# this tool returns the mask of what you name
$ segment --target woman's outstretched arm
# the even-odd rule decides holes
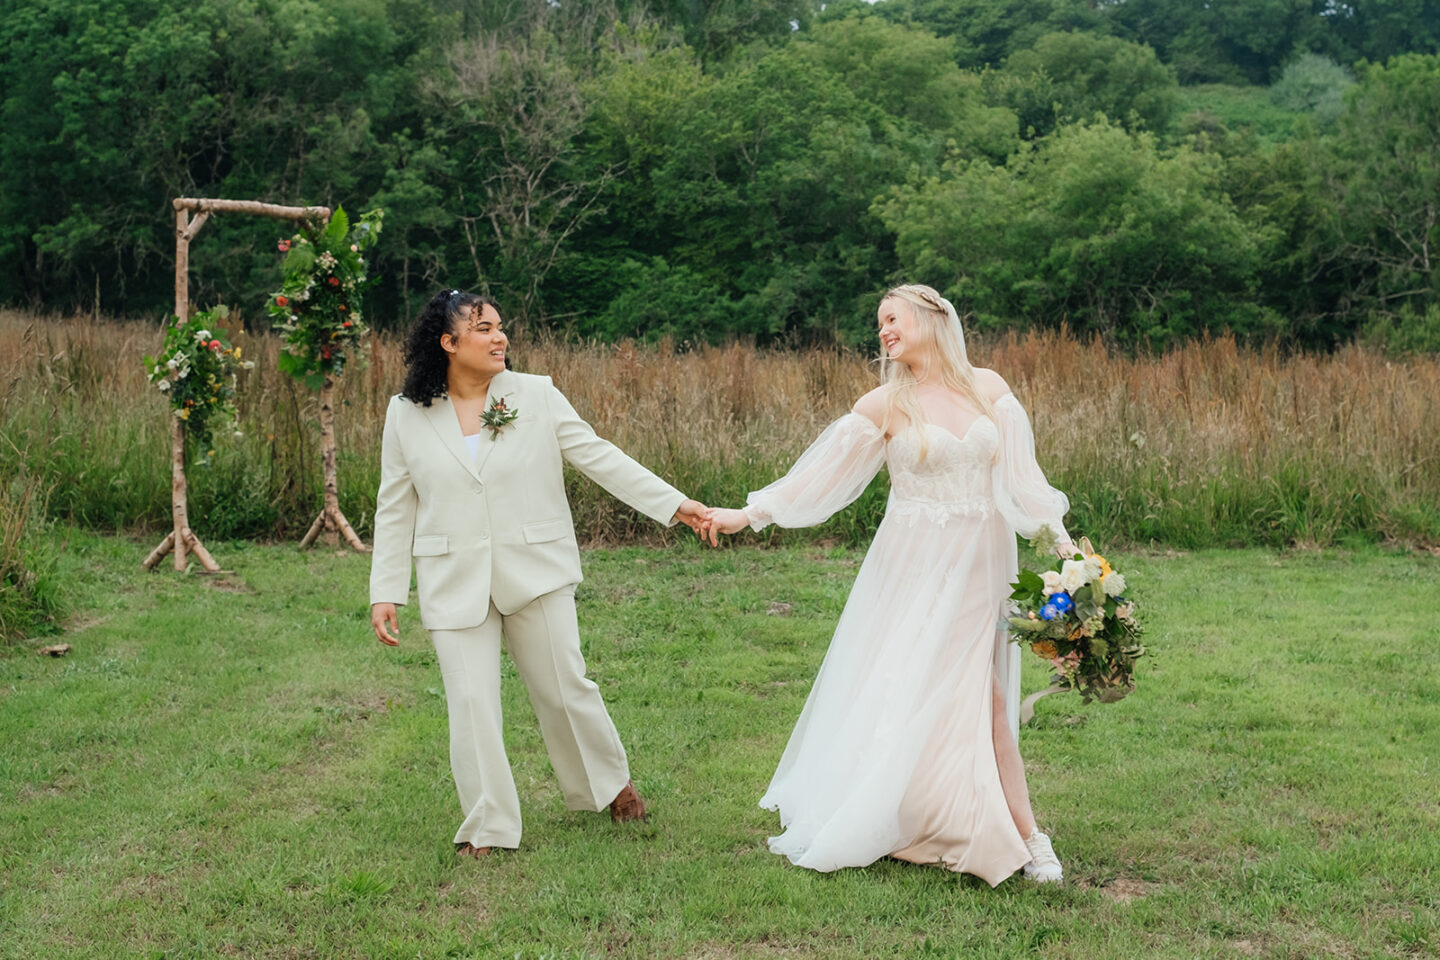
[[[720,533],[735,533],[747,526],[758,531],[770,524],[791,528],[817,525],[847,506],[860,496],[884,463],[885,436],[871,412],[873,392],[861,400],[852,412],[831,423],[801,456],[785,476],[747,497],[747,506],[742,510],[711,510],[703,535],[714,545]]]

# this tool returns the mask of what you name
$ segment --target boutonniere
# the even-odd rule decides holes
[[[501,431],[516,420],[519,410],[509,408],[503,397],[497,397],[491,401],[487,409],[481,416],[482,424],[490,430],[492,442],[498,438]]]

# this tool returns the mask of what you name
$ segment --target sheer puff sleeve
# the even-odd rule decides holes
[[[884,434],[867,416],[851,413],[831,423],[803,454],[786,475],[763,489],[748,495],[746,510],[753,530],[759,531],[771,523],[788,528],[813,526],[821,523],[857,499],[876,475],[885,459]]]
[[[1062,520],[1070,506],[1065,494],[1049,485],[1036,459],[1033,433],[1026,412],[1014,395],[1008,393],[995,402],[994,406],[1001,446],[992,469],[993,495],[1000,513],[1018,534],[1027,539],[1032,539],[1042,526],[1049,525],[1061,543],[1070,541]]]

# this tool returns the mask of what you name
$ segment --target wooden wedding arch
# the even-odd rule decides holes
[[[188,277],[189,245],[213,213],[240,213],[293,221],[327,223],[332,209],[324,206],[292,207],[256,201],[180,197],[173,201],[176,217],[175,294],[175,316],[183,322],[189,314]],[[188,553],[193,553],[207,572],[219,572],[220,567],[188,525],[187,488],[184,459],[184,422],[172,417],[172,529],[143,562],[144,569],[153,569],[166,554],[173,551],[175,570],[185,570]],[[367,550],[339,509],[333,405],[334,378],[327,375],[322,386],[320,412],[324,474],[324,503],[320,513],[301,542],[302,547],[309,546],[323,530],[333,545],[338,545],[337,533],[343,533],[350,546],[361,552]]]

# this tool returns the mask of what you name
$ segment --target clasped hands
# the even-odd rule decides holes
[[[702,540],[707,541],[713,546],[718,546],[718,534],[733,534],[750,525],[750,519],[743,509],[710,508],[692,499],[688,499],[681,504],[673,519],[684,523],[697,533]]]
[[[733,534],[750,525],[750,519],[743,510],[707,507],[703,504],[692,499],[686,499],[678,509],[673,520],[684,523],[697,533],[702,541],[707,541],[713,546],[718,546],[718,534]]]
[[[751,519],[744,509],[708,508],[695,500],[686,500],[676,513],[675,519],[688,525],[697,533],[702,541],[707,541],[713,546],[718,546],[719,534],[731,535],[751,525]],[[1063,560],[1068,560],[1081,551],[1068,539],[1055,545],[1055,553]]]

